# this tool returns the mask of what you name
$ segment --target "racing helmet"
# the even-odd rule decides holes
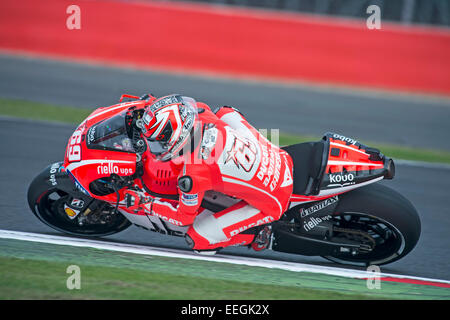
[[[186,145],[193,133],[199,126],[199,121],[196,101],[192,98],[176,94],[172,94],[155,100],[153,103],[147,106],[142,118],[140,128],[149,145],[149,151],[154,155],[157,160],[167,161],[181,154],[182,149]]]

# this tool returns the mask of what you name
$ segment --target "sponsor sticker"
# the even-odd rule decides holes
[[[347,137],[342,135],[337,134],[333,134],[333,138],[339,140],[343,141],[349,144],[355,145],[357,142],[357,140],[350,138]]]
[[[308,208],[301,208],[299,214],[300,212],[301,217],[303,218],[316,212],[325,208],[338,201],[338,196],[334,196],[318,203]]]
[[[182,203],[186,205],[187,206],[193,206],[198,205],[198,194],[188,194],[182,193],[181,199]]]
[[[73,219],[77,218],[76,217],[80,212],[81,211],[77,210],[71,208],[65,204],[64,205],[64,210],[68,217],[73,220]]]
[[[83,208],[84,204],[84,201],[80,199],[76,199],[74,198],[71,202],[71,206],[77,208],[81,208],[79,209]]]
[[[96,126],[94,126],[90,128],[87,135],[88,144],[90,144],[94,141],[95,137]]]
[[[177,226],[181,226],[183,225],[180,221],[170,218],[164,216],[155,212],[153,212],[153,215],[159,218],[172,224]]]
[[[280,180],[280,173],[282,165],[282,161],[280,156],[280,152],[269,146],[261,143],[261,148],[262,154],[260,164],[257,175],[258,179],[262,182],[265,187],[270,187],[270,191],[273,192],[277,186]],[[286,183],[282,187],[290,185],[291,180],[289,180],[290,173],[285,171],[285,175],[283,178]],[[286,163],[287,161],[286,157],[285,159]]]
[[[129,175],[133,174],[133,169],[131,168],[124,168],[114,164],[110,162],[106,164],[101,163],[103,164],[97,166],[97,174],[102,175],[118,174],[123,175]]]
[[[90,194],[78,181],[74,176],[68,169],[67,172],[69,175],[69,177],[74,184],[76,188],[85,194],[89,196],[90,196]]]
[[[333,183],[345,182],[349,182],[354,180],[354,175],[350,173],[351,174],[340,175],[339,173],[338,175],[334,174],[330,174],[330,182]]]
[[[260,225],[269,223],[275,220],[274,219],[274,218],[270,216],[267,216],[260,219],[257,221],[248,225],[241,226],[238,228],[230,232],[230,236],[234,236],[246,230]]]
[[[284,187],[289,186],[293,184],[293,180],[288,163],[286,156],[285,154],[284,156],[285,164],[284,177],[283,181],[280,187]]]
[[[56,177],[55,175],[59,170],[60,166],[59,163],[54,163],[50,168],[50,173],[49,180],[52,185],[53,186],[57,185]]]
[[[160,108],[164,106],[174,104],[183,102],[181,96],[177,95],[172,95],[170,96],[164,97],[153,103],[150,107],[152,112],[153,112]],[[146,119],[143,120],[146,121]]]
[[[313,229],[321,223],[321,222],[330,220],[332,217],[331,215],[327,215],[327,216],[315,218],[316,217],[312,217],[308,220],[310,221],[305,221],[303,227],[307,232]]]
[[[348,174],[330,174],[329,177],[330,182],[327,187],[342,187],[355,184],[355,178],[354,174],[350,173]]]
[[[213,127],[206,129],[204,132],[200,150],[201,156],[204,160],[208,159],[209,156],[217,141],[218,129],[214,127]]]

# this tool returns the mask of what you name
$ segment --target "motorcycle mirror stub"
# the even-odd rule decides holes
[[[119,102],[122,102],[124,98],[136,99],[140,99],[140,97],[132,95],[126,94],[122,94],[119,100]]]

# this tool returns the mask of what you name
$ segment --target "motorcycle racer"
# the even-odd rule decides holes
[[[174,94],[154,100],[146,108],[139,127],[148,144],[147,155],[152,161],[172,161],[178,172],[179,201],[175,202],[147,196],[138,190],[129,189],[125,192],[127,205],[132,209],[139,210],[143,209],[146,213],[164,218],[180,226],[190,226],[185,237],[191,248],[199,252],[215,252],[219,249],[234,245],[249,245],[255,250],[261,250],[270,246],[271,234],[270,223],[279,219],[289,206],[289,200],[293,190],[293,183],[292,179],[293,163],[288,153],[271,143],[252,126],[248,122],[237,109],[225,106],[214,112],[205,104],[188,97]],[[203,196],[210,189],[241,200],[224,210],[215,213],[201,207]]]
[[[201,253],[210,253],[232,245],[243,245],[256,250],[266,249],[293,254],[320,256],[335,262],[353,265],[387,264],[402,258],[414,248],[420,238],[421,226],[419,214],[410,201],[394,190],[377,181],[395,177],[395,162],[376,149],[338,133],[328,132],[319,140],[292,144],[280,149],[269,142],[253,128],[239,111],[231,107],[221,107],[213,112],[207,105],[181,95],[171,95],[158,99],[152,95],[138,96],[123,94],[117,104],[97,108],[79,124],[67,141],[64,160],[47,165],[33,180],[28,189],[27,198],[30,209],[39,220],[58,231],[77,236],[99,237],[118,233],[133,225],[169,236],[184,237],[193,249]]]

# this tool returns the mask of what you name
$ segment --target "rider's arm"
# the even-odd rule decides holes
[[[223,106],[214,111],[216,116],[227,124],[234,129],[241,132],[245,135],[251,133],[256,134],[257,130],[252,127],[248,122],[243,115],[239,110],[233,107],[227,106]]]
[[[192,224],[196,216],[202,211],[201,204],[204,196],[204,192],[210,188],[210,181],[209,183],[207,168],[203,167],[200,165],[191,165],[186,171],[186,165],[184,168],[178,179],[179,200],[177,204],[157,199],[153,203],[151,209],[153,214],[157,216],[163,216],[170,221],[171,218],[176,225],[188,225]]]
[[[201,193],[181,193],[178,203],[174,203],[173,201],[168,201],[161,199],[156,199],[152,201],[152,203],[147,205],[147,210],[151,209],[151,214],[162,218],[176,225],[182,226],[191,225],[197,215],[201,212],[200,207],[201,202],[203,198],[203,192]]]

